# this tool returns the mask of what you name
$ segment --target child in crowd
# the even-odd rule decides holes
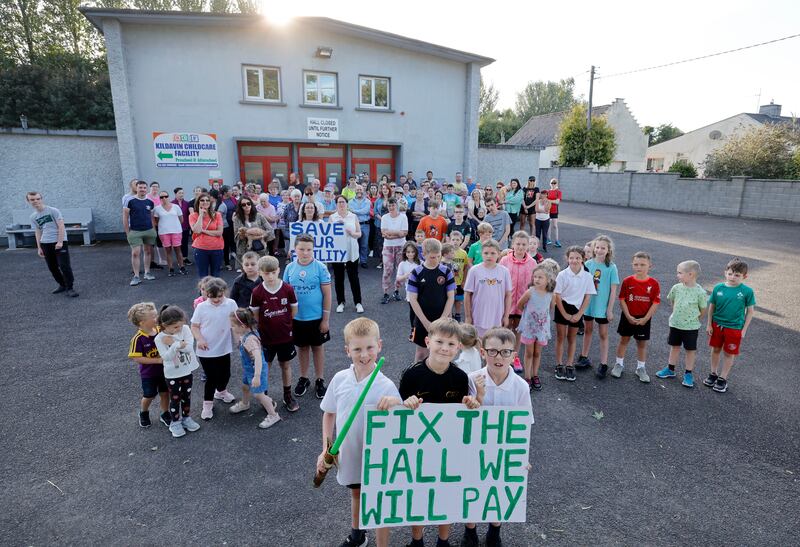
[[[744,261],[734,257],[725,267],[725,282],[717,284],[712,291],[709,298],[707,332],[710,337],[709,344],[712,348],[710,364],[710,373],[703,383],[718,393],[725,393],[728,388],[727,379],[733,365],[735,356],[740,353],[741,340],[746,334],[753,316],[756,302],[753,290],[742,282],[747,278],[748,266]],[[723,349],[725,353],[721,371],[720,360]]]
[[[460,327],[460,333],[459,337],[461,344],[461,352],[454,362],[459,368],[468,374],[482,368],[482,362],[480,350],[480,340],[476,328],[470,324],[462,324]]]
[[[557,261],[551,258],[546,258],[539,264],[543,267],[548,271],[553,279],[556,279],[561,270],[561,268]]]
[[[230,411],[233,415],[250,409],[250,398],[251,394],[261,405],[268,414],[257,426],[262,429],[267,429],[282,419],[276,411],[276,403],[267,395],[268,389],[268,371],[267,362],[264,357],[262,343],[257,332],[258,322],[254,313],[249,308],[239,308],[232,313],[230,319],[231,327],[234,334],[239,340],[239,348],[243,371],[242,382],[242,399],[231,406]],[[264,257],[271,258],[277,262],[274,257]]]
[[[541,390],[542,386],[538,373],[540,366],[542,350],[552,337],[550,323],[555,304],[553,297],[553,292],[555,288],[555,277],[547,266],[540,264],[534,269],[529,287],[519,300],[517,306],[522,310],[522,317],[519,324],[518,333],[519,340],[525,345],[524,368],[524,378],[532,390]]]
[[[341,430],[348,418],[376,365],[376,361],[382,348],[379,325],[374,321],[363,316],[348,323],[344,329],[345,350],[352,363],[347,369],[339,371],[334,376],[320,405],[324,414],[322,420],[322,451],[317,460],[317,471],[324,471],[323,457],[335,437],[334,430]],[[337,470],[337,482],[351,490],[351,531],[343,546],[365,546],[368,542],[365,532],[359,528],[361,476],[365,413],[359,412],[340,448]],[[376,405],[379,410],[386,410],[401,403],[399,392],[392,381],[379,371],[362,404],[366,405]],[[376,529],[378,547],[388,547],[389,527]]]
[[[536,264],[540,264],[544,261],[544,256],[538,251],[539,243],[539,239],[535,236],[530,236],[529,245],[530,253]]]
[[[589,304],[591,295],[596,294],[594,283],[591,275],[583,269],[583,250],[577,246],[572,246],[567,249],[566,255],[568,266],[557,275],[554,292],[555,304],[554,322],[556,323],[556,354],[557,362],[555,378],[560,380],[575,381],[575,372],[572,363],[576,347],[576,338],[578,329],[584,327],[583,316]],[[566,360],[561,360],[564,356],[564,344],[566,340],[567,348]]]
[[[486,222],[481,222],[476,228],[479,240],[470,245],[468,253],[468,263],[470,267],[480,264],[482,261],[482,247],[484,243],[489,241],[492,239],[493,231],[492,225]]]
[[[258,272],[257,264],[259,259],[259,255],[252,251],[248,251],[243,255],[241,264],[242,272],[234,281],[230,296],[237,304],[240,308],[249,306],[251,294],[254,288],[262,282]]]
[[[207,296],[205,290],[205,286],[210,280],[215,279],[213,276],[206,276],[201,278],[196,287],[200,294],[193,302],[193,309],[196,309],[199,304],[207,300]]]
[[[518,303],[531,284],[531,277],[537,264],[534,258],[529,254],[530,246],[530,236],[523,229],[514,233],[511,240],[511,251],[501,258],[499,263],[508,269],[511,276],[512,296],[512,309],[509,317],[508,328],[516,333],[522,314],[522,310]],[[515,348],[516,355],[513,364],[515,372],[522,372],[523,368],[518,355],[520,346],[520,340],[518,336]]]
[[[453,267],[456,284],[456,290],[453,316],[457,321],[461,321],[463,310],[464,292],[463,285],[469,268],[467,254],[462,247],[464,236],[461,232],[455,231],[450,234],[450,241],[454,248],[453,256],[451,260]]]
[[[434,238],[441,242],[443,241],[448,229],[448,221],[446,217],[441,216],[440,201],[436,199],[430,201],[429,206],[429,214],[423,217],[420,221],[418,226],[418,230],[422,230],[425,234],[425,238]]]
[[[511,309],[513,289],[509,270],[497,263],[500,252],[500,245],[495,240],[490,240],[482,244],[482,262],[476,266],[470,268],[464,287],[465,293],[465,321],[475,326],[480,337],[489,329],[496,326],[507,326]]]
[[[596,373],[598,378],[604,378],[608,370],[608,360],[609,342],[608,333],[609,322],[613,321],[613,311],[620,281],[617,266],[613,263],[614,246],[613,242],[608,236],[600,235],[594,241],[594,257],[584,263],[593,280],[596,294],[592,296],[584,316],[585,324],[585,334],[582,345],[582,350],[575,364],[575,368],[589,368],[592,364],[589,355],[594,327],[596,322],[598,331],[600,350],[600,361]]]
[[[154,340],[159,332],[157,325],[158,319],[157,311],[153,302],[143,302],[133,305],[129,310],[127,316],[130,323],[137,327],[137,331],[130,341],[128,358],[139,364],[139,370],[143,395],[140,403],[139,424],[142,428],[149,428],[151,424],[149,409],[153,399],[158,393],[160,400],[160,407],[161,411],[160,420],[165,426],[170,426],[171,417],[168,411],[168,390],[164,375],[163,362]]]
[[[445,265],[453,274],[455,276],[456,272],[452,261],[454,256],[455,250],[455,246],[451,243],[442,243],[442,249],[441,264]]]
[[[428,336],[428,330],[432,323],[441,317],[450,317],[454,300],[455,288],[455,279],[453,273],[445,266],[440,264],[441,256],[441,244],[437,239],[430,238],[425,240],[423,245],[424,261],[421,265],[416,267],[409,277],[407,285],[407,293],[409,297],[409,302],[415,314],[415,319],[412,337],[412,341],[416,345],[415,362],[423,360],[428,354],[426,340]]]
[[[584,262],[583,269],[588,272],[589,270],[586,263],[594,257],[594,240],[585,243],[583,252],[584,256]],[[582,337],[585,333],[583,326],[578,329],[577,335]]]
[[[637,363],[636,374],[641,382],[649,383],[650,379],[645,367],[647,352],[647,343],[650,337],[650,327],[651,319],[660,304],[660,286],[657,280],[649,276],[651,261],[650,255],[641,251],[634,254],[632,264],[634,275],[626,277],[623,281],[620,290],[619,299],[622,312],[617,331],[620,337],[616,355],[616,362],[611,372],[612,377],[619,378],[624,370],[624,357],[626,349],[631,337],[635,338],[637,342]],[[603,378],[605,372],[598,369],[597,376]],[[599,249],[599,244],[595,246],[596,257]]]
[[[204,399],[201,418],[208,421],[213,418],[214,399],[221,400],[229,404],[234,402],[235,398],[226,388],[230,377],[230,360],[232,349],[232,340],[230,324],[230,316],[237,308],[236,302],[226,297],[227,284],[223,279],[213,278],[205,284],[206,300],[197,306],[191,319],[191,331],[197,343],[197,356],[207,377],[204,388]]]
[[[423,243],[426,238],[425,231],[418,228],[415,232],[415,241],[420,261],[424,261],[423,248]]]
[[[528,384],[513,372],[511,365],[515,358],[516,337],[513,331],[506,328],[492,328],[484,334],[481,352],[486,361],[487,366],[469,374],[470,378],[476,385],[481,384],[485,386],[482,404],[486,406],[502,406],[525,407],[531,412],[531,424],[534,423],[533,413]],[[500,523],[490,523],[486,534],[485,545],[489,547],[498,547],[502,545],[500,537]],[[462,545],[478,545],[477,526],[472,523],[466,523]]]
[[[298,309],[298,302],[294,288],[281,280],[278,258],[267,256],[259,259],[257,265],[262,282],[253,289],[249,305],[257,319],[260,342],[266,353],[265,361],[269,366],[277,356],[281,371],[283,390],[283,404],[289,412],[296,412],[300,408],[292,395],[291,361],[297,355],[293,340],[293,321]]]
[[[680,263],[677,267],[677,278],[679,282],[672,286],[667,296],[672,305],[672,313],[669,319],[669,332],[668,343],[670,350],[667,366],[657,372],[656,377],[664,379],[676,377],[675,368],[679,362],[681,346],[685,349],[685,364],[682,385],[688,388],[694,387],[693,371],[696,357],[697,340],[702,318],[707,308],[707,292],[696,282],[700,272],[700,264],[692,259]]]
[[[325,396],[324,364],[324,343],[330,340],[329,323],[331,308],[331,277],[326,265],[314,259],[314,237],[308,234],[299,234],[295,240],[296,259],[286,266],[282,280],[292,286],[297,297],[298,309],[293,322],[293,341],[298,350],[300,369],[300,376],[294,390],[295,396],[304,396],[311,384],[309,379],[310,361],[312,354],[316,377],[315,386],[315,395],[319,400]]]
[[[408,281],[410,276],[413,271],[420,263],[419,256],[419,252],[415,243],[410,241],[404,244],[403,251],[404,260],[399,264],[396,278],[398,283],[405,283],[406,300],[409,305],[409,317],[412,334],[409,335],[409,341],[413,333],[415,314],[413,309],[410,304],[410,298],[408,288]]]
[[[470,409],[478,408],[483,397],[483,383],[471,381],[468,375],[453,363],[460,349],[460,341],[461,329],[459,323],[448,317],[442,317],[429,324],[425,341],[429,355],[406,369],[401,376],[399,391],[405,405],[411,409],[416,409],[423,403],[443,404],[448,403],[462,403]],[[424,526],[412,526],[412,540],[408,547],[423,547]],[[450,524],[438,525],[438,539],[437,546],[449,546]]]
[[[155,344],[163,360],[163,369],[169,393],[169,411],[171,416],[170,431],[173,437],[178,438],[184,436],[186,431],[194,432],[201,428],[199,424],[191,418],[191,394],[193,379],[192,372],[199,367],[194,350],[194,338],[188,325],[186,315],[179,306],[163,306],[159,313],[158,320],[160,331],[155,338]]]

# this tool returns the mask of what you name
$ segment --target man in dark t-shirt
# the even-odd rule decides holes
[[[156,234],[153,224],[153,202],[147,198],[147,182],[139,180],[136,186],[136,194],[124,203],[122,221],[123,227],[131,249],[131,261],[133,277],[129,285],[134,286],[140,284],[139,271],[139,264],[142,246],[144,249],[144,279],[151,280],[156,279],[150,272],[153,246],[156,242]]]

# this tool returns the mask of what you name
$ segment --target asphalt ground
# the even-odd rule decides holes
[[[121,243],[102,243],[90,248],[71,247],[79,299],[49,294],[54,285],[42,261],[32,249],[0,252],[0,275],[7,287],[0,308],[3,400],[0,430],[3,441],[0,543],[4,545],[73,544],[338,545],[349,531],[349,493],[330,477],[319,491],[310,487],[315,461],[321,447],[319,402],[310,393],[300,400],[301,409],[268,431],[257,430],[261,412],[231,416],[218,403],[215,418],[197,432],[175,440],[160,423],[145,431],[136,424],[140,386],[136,366],[125,357],[134,328],[126,322],[126,310],[135,302],[177,303],[190,310],[196,277],[168,278],[158,271],[158,280],[129,288],[129,249]],[[680,379],[658,380],[653,373],[667,362],[668,305],[662,305],[654,319],[648,366],[653,382],[645,386],[632,373],[633,346],[623,378],[597,381],[591,372],[580,372],[576,383],[557,382],[552,375],[554,343],[545,348],[542,377],[545,388],[532,396],[536,422],[532,432],[527,522],[503,526],[504,545],[797,545],[797,501],[800,497],[800,440],[797,363],[800,323],[799,234],[798,225],[567,203],[562,207],[561,242],[579,245],[601,232],[614,238],[621,276],[630,274],[630,255],[639,249],[650,251],[664,295],[674,281],[676,263],[693,258],[702,264],[701,284],[708,289],[721,280],[725,263],[736,255],[750,263],[749,283],[756,291],[757,312],[731,376],[729,392],[721,395],[700,385],[692,390],[681,387]],[[407,340],[407,308],[403,302],[380,306],[380,274],[373,259],[369,270],[360,270],[367,314],[382,325],[387,376],[396,381],[414,353]],[[356,316],[350,302],[345,313],[332,316],[332,341],[326,345],[328,378],[347,365],[341,334],[344,324]],[[707,336],[701,334],[696,377],[702,379],[708,370]],[[404,545],[410,532],[403,528],[392,533],[392,545]],[[271,371],[271,395],[280,398],[278,370]],[[233,392],[238,395],[238,358],[234,358]],[[453,544],[461,539],[461,525],[455,525]],[[199,416],[200,393],[193,398],[193,408]],[[426,542],[434,545],[433,529],[427,530]],[[619,337],[611,335],[612,353]]]

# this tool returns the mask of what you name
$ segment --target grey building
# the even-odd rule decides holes
[[[348,174],[368,172],[374,180],[385,174],[394,179],[407,170],[433,170],[436,177],[450,177],[459,170],[466,176],[477,176],[479,87],[480,69],[493,59],[327,18],[301,17],[284,26],[270,25],[262,16],[81,8],[81,12],[102,32],[106,43],[123,182],[136,177],[189,187],[220,178],[225,182],[267,182],[275,177],[285,181],[293,171],[305,181],[313,177],[340,187]]]

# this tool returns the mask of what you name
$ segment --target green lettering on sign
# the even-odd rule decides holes
[[[488,491],[482,514],[482,521],[486,521],[489,512],[494,512],[498,517],[492,520],[498,521],[502,519],[502,513],[500,507],[499,495],[495,486],[491,486]]]
[[[523,491],[524,487],[522,486],[517,487],[517,490],[515,496],[512,492],[511,488],[505,485],[504,489],[509,502],[508,508],[505,514],[505,520],[508,520],[511,516],[517,504],[521,498]]]
[[[454,482],[460,482],[462,479],[461,475],[447,475],[447,449],[443,447],[441,454],[441,471],[440,478],[441,482],[445,483]]]
[[[447,515],[438,515],[434,513],[435,495],[435,488],[430,488],[428,492],[428,510],[427,521],[443,521],[447,519]]]
[[[508,411],[508,421],[506,439],[506,443],[511,444],[525,444],[527,441],[524,435],[517,437],[514,436],[513,432],[518,431],[522,432],[527,431],[530,424],[530,416],[528,411],[518,410]],[[521,418],[524,417],[525,419],[522,423],[516,424],[514,422],[515,418]]]
[[[389,483],[395,483],[398,473],[404,473],[408,483],[413,482],[409,458],[406,449],[400,449],[393,464],[392,470],[389,479]]]
[[[479,458],[480,480],[482,481],[486,480],[486,478],[491,472],[492,478],[495,481],[499,479],[503,454],[503,449],[498,449],[495,461],[487,460],[487,455],[485,449],[479,449]]]
[[[376,421],[378,417],[388,416],[388,410],[378,411],[380,410],[371,410],[367,412],[366,435],[366,444],[370,446],[373,442],[373,430],[384,428],[386,427],[386,423],[382,421]]]
[[[380,517],[382,509],[382,499],[383,493],[379,491],[377,494],[377,501],[376,505],[373,509],[369,509],[367,503],[367,494],[362,492],[360,505],[361,509],[361,520],[363,525],[369,525],[370,519],[374,520],[376,525],[380,525],[381,521]]]
[[[468,487],[463,490],[463,495],[462,497],[463,501],[462,518],[467,519],[469,512],[469,505],[474,502],[478,500],[480,496],[478,489],[473,487]]]
[[[406,489],[406,522],[420,522],[424,520],[424,515],[415,515],[412,513],[413,497],[413,489]]]
[[[385,496],[390,499],[390,516],[384,519],[384,524],[397,524],[403,522],[403,520],[397,513],[398,498],[403,494],[403,490],[389,490],[385,492]]]
[[[381,472],[381,478],[380,482],[383,486],[387,482],[388,466],[388,448],[382,449],[380,459],[377,463],[371,463],[372,449],[366,448],[364,452],[363,477],[362,481],[364,485],[369,485],[370,481],[370,469],[379,469]]]
[[[490,415],[488,411],[484,411],[482,415],[481,426],[482,430],[481,435],[481,444],[487,444],[488,430],[497,430],[497,443],[501,445],[503,437],[505,414],[505,410],[499,410],[498,415],[498,422],[493,424],[488,421]]]
[[[420,483],[426,483],[435,482],[435,475],[423,475],[423,461],[424,451],[421,449],[417,449],[416,456],[416,473],[415,482]]]
[[[442,418],[443,414],[441,411],[437,413],[431,421],[429,421],[426,415],[420,410],[418,414],[420,420],[425,428],[418,440],[418,444],[421,444],[425,438],[429,433],[437,442],[441,442],[441,438],[435,429],[436,423]]]
[[[477,410],[460,410],[456,412],[456,416],[463,419],[463,431],[462,440],[463,444],[467,445],[471,444],[472,434],[472,425],[473,421],[481,412]]]
[[[398,409],[393,411],[394,415],[400,417],[399,428],[399,432],[398,436],[392,440],[393,444],[413,444],[413,439],[407,436],[407,428],[408,418],[414,411],[410,409]]]
[[[504,456],[504,482],[524,482],[524,477],[517,475],[510,475],[510,469],[517,467],[522,467],[522,462],[518,460],[513,462],[511,458],[518,455],[523,457],[526,451],[523,449],[506,449]]]

